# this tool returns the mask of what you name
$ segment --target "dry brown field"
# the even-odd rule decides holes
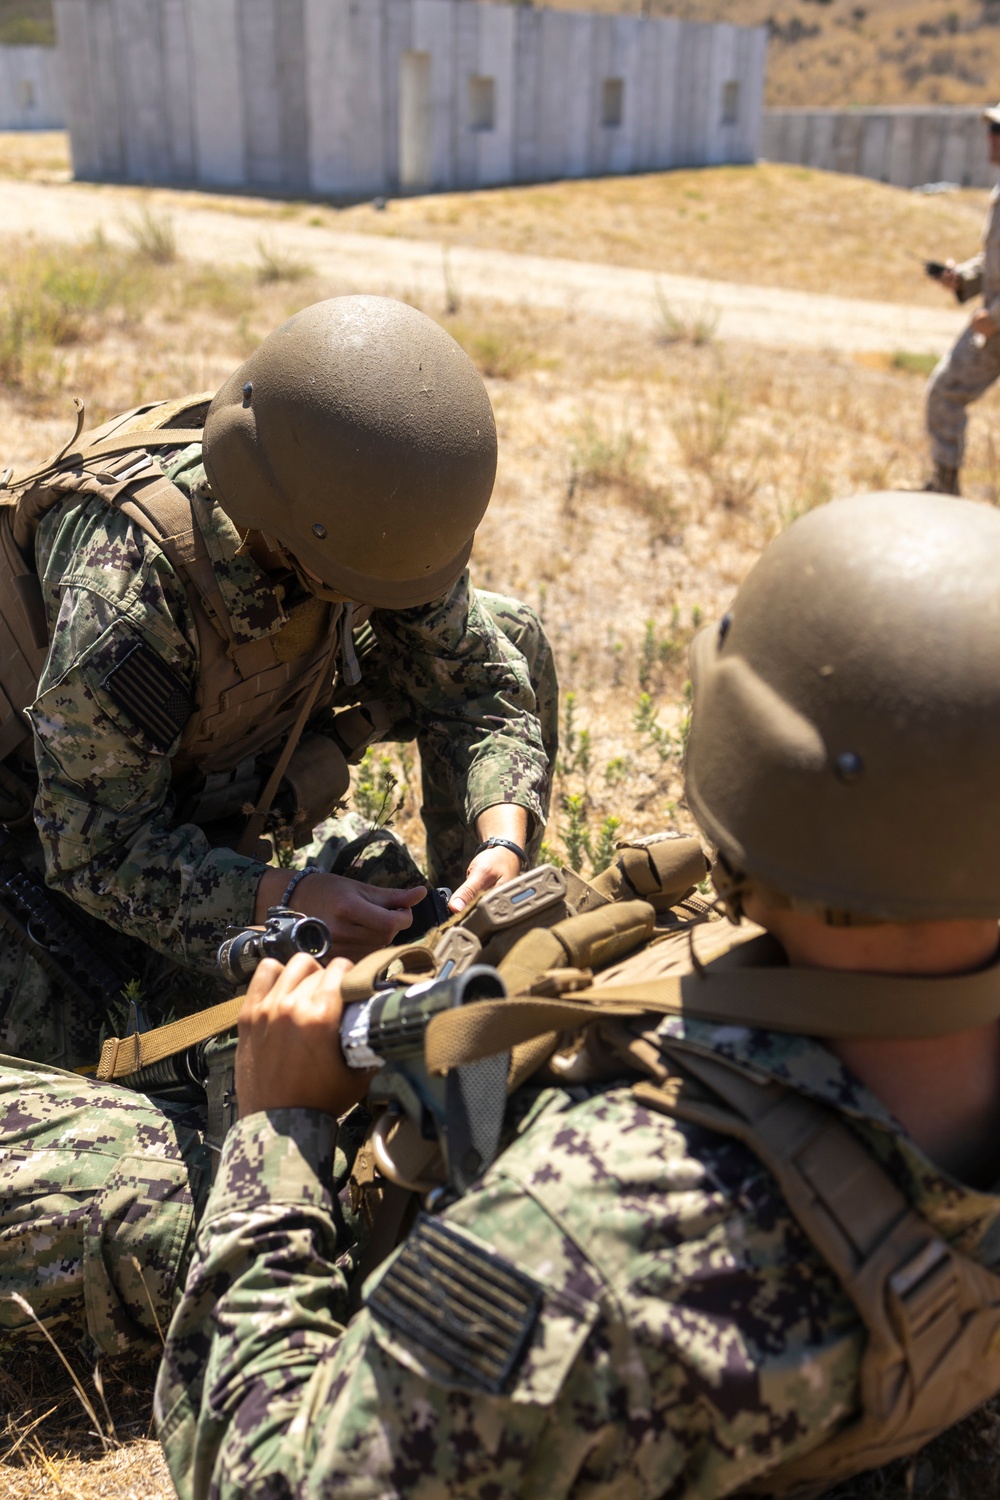
[[[591,872],[623,833],[692,826],[682,798],[680,768],[687,718],[686,647],[697,626],[718,616],[764,545],[796,515],[851,491],[918,486],[923,476],[922,394],[929,358],[892,345],[866,356],[719,341],[710,319],[677,320],[666,308],[659,328],[640,334],[579,301],[566,308],[479,304],[443,270],[440,288],[419,302],[462,342],[483,373],[497,413],[501,457],[495,498],[475,545],[473,576],[487,587],[519,594],[538,609],[554,642],[563,688],[562,743],[547,841],[551,857]],[[93,422],[142,400],[216,387],[266,332],[297,308],[344,288],[274,249],[267,232],[288,217],[331,228],[649,266],[726,279],[931,305],[940,299],[909,255],[974,249],[985,198],[969,192],[927,200],[859,180],[774,167],[583,183],[392,203],[387,211],[228,199],[215,205],[246,220],[246,259],[212,266],[191,259],[176,228],[185,205],[207,196],[105,189],[108,212],[124,216],[130,231],[123,242],[98,236],[72,246],[32,237],[29,223],[6,233],[0,268],[0,463],[23,467],[57,449],[72,433],[71,396],[83,396]],[[119,1440],[104,1457],[68,1383],[45,1357],[1,1361],[0,1495],[156,1500],[171,1493],[154,1445],[145,1443],[149,1375],[103,1373]],[[841,1500],[958,1500],[995,1493],[993,1417],[989,1415],[919,1460],[840,1491]],[[355,780],[354,803],[363,809],[404,797],[395,825],[419,847],[416,766],[392,748],[372,757]],[[69,214],[74,203],[61,138],[0,138],[0,210],[5,179],[49,183]],[[1000,504],[998,397],[989,395],[974,411],[966,492],[985,503]],[[94,1401],[93,1375],[77,1361],[79,1379]]]

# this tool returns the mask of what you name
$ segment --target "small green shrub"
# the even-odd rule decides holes
[[[282,282],[297,282],[313,274],[313,268],[306,262],[291,254],[281,251],[279,247],[262,236],[256,240],[255,245],[258,259],[255,271],[257,281],[264,285]]]
[[[146,206],[132,219],[127,221],[125,227],[139,257],[158,265],[165,265],[174,262],[178,256],[178,247],[173,219],[167,213],[159,213]]]
[[[374,749],[368,748],[355,770],[352,788],[352,799],[356,810],[364,820],[374,827],[385,827],[405,803],[405,782],[402,796],[394,803],[393,798],[399,783],[391,755],[384,752],[377,754]]]
[[[906,373],[926,377],[931,373],[938,363],[938,356],[931,354],[919,353],[899,350],[892,353],[890,364],[893,369]]]

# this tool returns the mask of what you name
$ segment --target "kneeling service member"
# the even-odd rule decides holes
[[[339,1123],[365,1087],[344,1065],[337,1040],[345,962],[321,970],[307,957],[258,969],[241,1022],[237,1077],[242,1117],[227,1139],[156,1388],[159,1431],[181,1500],[346,1494],[418,1497],[718,1497],[752,1486],[764,1494],[818,1494],[836,1479],[912,1450],[1000,1388],[1000,969],[997,960],[1000,868],[1000,513],[949,497],[880,494],[833,503],[800,519],[764,552],[724,619],[695,638],[687,799],[719,853],[718,887],[731,915],[755,922],[674,986],[628,985],[627,961],[596,1010],[602,1071],[519,1090],[509,1106],[505,1149],[464,1196],[428,1205],[403,1244],[360,1288],[350,1283],[353,1249],[334,1179]]]
[[[519,601],[473,590],[466,565],[493,487],[497,451],[493,413],[481,378],[454,339],[421,312],[385,297],[343,297],[308,306],[271,334],[215,394],[143,407],[89,434],[35,475],[12,481],[0,513],[0,1039],[7,1053],[73,1068],[95,1061],[101,1031],[122,1029],[114,1008],[132,980],[153,1012],[199,1003],[191,972],[212,983],[220,941],[283,902],[329,923],[336,953],[357,959],[407,928],[425,889],[411,860],[380,868],[368,855],[296,876],[267,866],[266,827],[302,845],[348,790],[349,767],[375,739],[415,739],[420,749],[430,881],[455,888],[456,906],[517,873],[536,853],[544,825],[557,716],[551,653],[537,616]]]

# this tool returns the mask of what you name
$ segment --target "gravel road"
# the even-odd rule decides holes
[[[601,318],[644,331],[662,329],[665,307],[680,324],[709,323],[718,339],[744,341],[776,348],[810,348],[848,351],[943,353],[966,320],[960,309],[913,307],[651,272],[605,264],[454,246],[448,252],[448,281],[457,293],[482,305],[537,307]],[[350,233],[277,216],[274,204],[242,197],[211,199],[200,193],[188,203],[183,194],[77,183],[50,184],[10,181],[0,183],[0,235],[79,241],[102,229],[110,240],[128,241],[128,222],[145,203],[172,216],[181,253],[189,259],[219,265],[257,262],[260,239],[276,253],[302,259],[335,291],[367,291],[431,301],[445,292],[443,248],[433,241]]]

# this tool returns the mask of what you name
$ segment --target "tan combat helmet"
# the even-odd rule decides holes
[[[691,653],[694,705],[686,769],[688,803],[730,871],[813,909],[885,920],[980,918],[1000,915],[1000,513],[987,506],[933,494],[877,493],[841,500],[802,517],[769,546],[739,590],[727,616],[695,637]]]
[[[481,378],[460,346],[433,320],[401,302],[380,297],[350,295],[308,306],[272,333],[216,394],[205,423],[204,462],[213,493],[235,524],[275,536],[302,567],[348,599],[380,607],[407,609],[445,594],[461,574],[492,491],[496,465],[496,431],[491,405]]]

